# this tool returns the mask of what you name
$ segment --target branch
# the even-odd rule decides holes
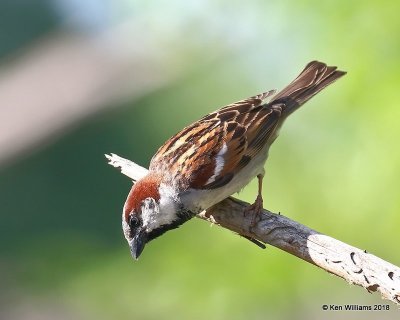
[[[251,226],[253,218],[251,214],[242,215],[248,203],[229,197],[211,208],[200,213],[198,217],[216,224],[239,234],[274,246],[342,278],[348,282],[365,288],[370,292],[380,292],[382,297],[400,305],[400,268],[369,253],[318,232],[279,214],[264,210],[254,227]],[[112,166],[121,168],[122,173],[136,181],[146,174],[147,170],[132,162],[116,155],[112,154],[106,156]]]

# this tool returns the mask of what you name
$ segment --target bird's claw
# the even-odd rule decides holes
[[[263,200],[261,195],[258,195],[254,203],[246,207],[244,211],[244,215],[246,215],[252,212],[253,213],[251,222],[250,226],[251,228],[255,226],[256,224],[256,222],[260,216],[263,210]]]

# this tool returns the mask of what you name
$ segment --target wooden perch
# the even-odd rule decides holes
[[[198,217],[216,224],[240,234],[274,246],[300,258],[344,279],[351,284],[362,286],[370,292],[379,291],[382,297],[400,305],[400,268],[369,253],[318,232],[279,214],[264,210],[254,227],[252,227],[252,215],[243,215],[244,208],[249,204],[230,197],[217,204],[211,208],[199,214]],[[122,173],[131,178],[135,182],[146,174],[147,170],[132,162],[116,155],[112,154],[106,156],[112,166],[121,168]]]

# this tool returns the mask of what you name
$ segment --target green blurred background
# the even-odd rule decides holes
[[[265,206],[319,231],[361,248],[399,266],[400,186],[400,124],[400,25],[398,1],[188,1],[34,0],[3,0],[0,4],[0,212],[0,319],[293,319],[393,319],[399,316],[398,307],[287,254],[270,246],[264,251],[228,231],[195,219],[150,244],[138,262],[133,261],[121,230],[121,210],[132,182],[106,163],[103,153],[113,152],[146,166],[157,148],[170,136],[201,116],[225,104],[274,88],[281,88],[290,82],[310,60],[318,59],[347,71],[348,75],[317,96],[287,121],[270,153],[264,190]],[[325,304],[390,304],[391,311],[373,312],[323,312],[321,306]],[[256,193],[255,181],[237,196],[245,201],[253,201]]]

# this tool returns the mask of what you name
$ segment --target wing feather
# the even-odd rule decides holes
[[[262,105],[265,99],[276,92],[272,90],[231,104],[215,112],[208,115],[191,125],[185,128],[166,142],[158,151],[153,158],[150,165],[150,170],[172,173],[172,178],[176,181],[180,181],[180,188],[212,189],[220,188],[229,182],[235,174],[248,164],[252,158],[261,150],[269,135],[277,124],[279,117],[275,111]]]

